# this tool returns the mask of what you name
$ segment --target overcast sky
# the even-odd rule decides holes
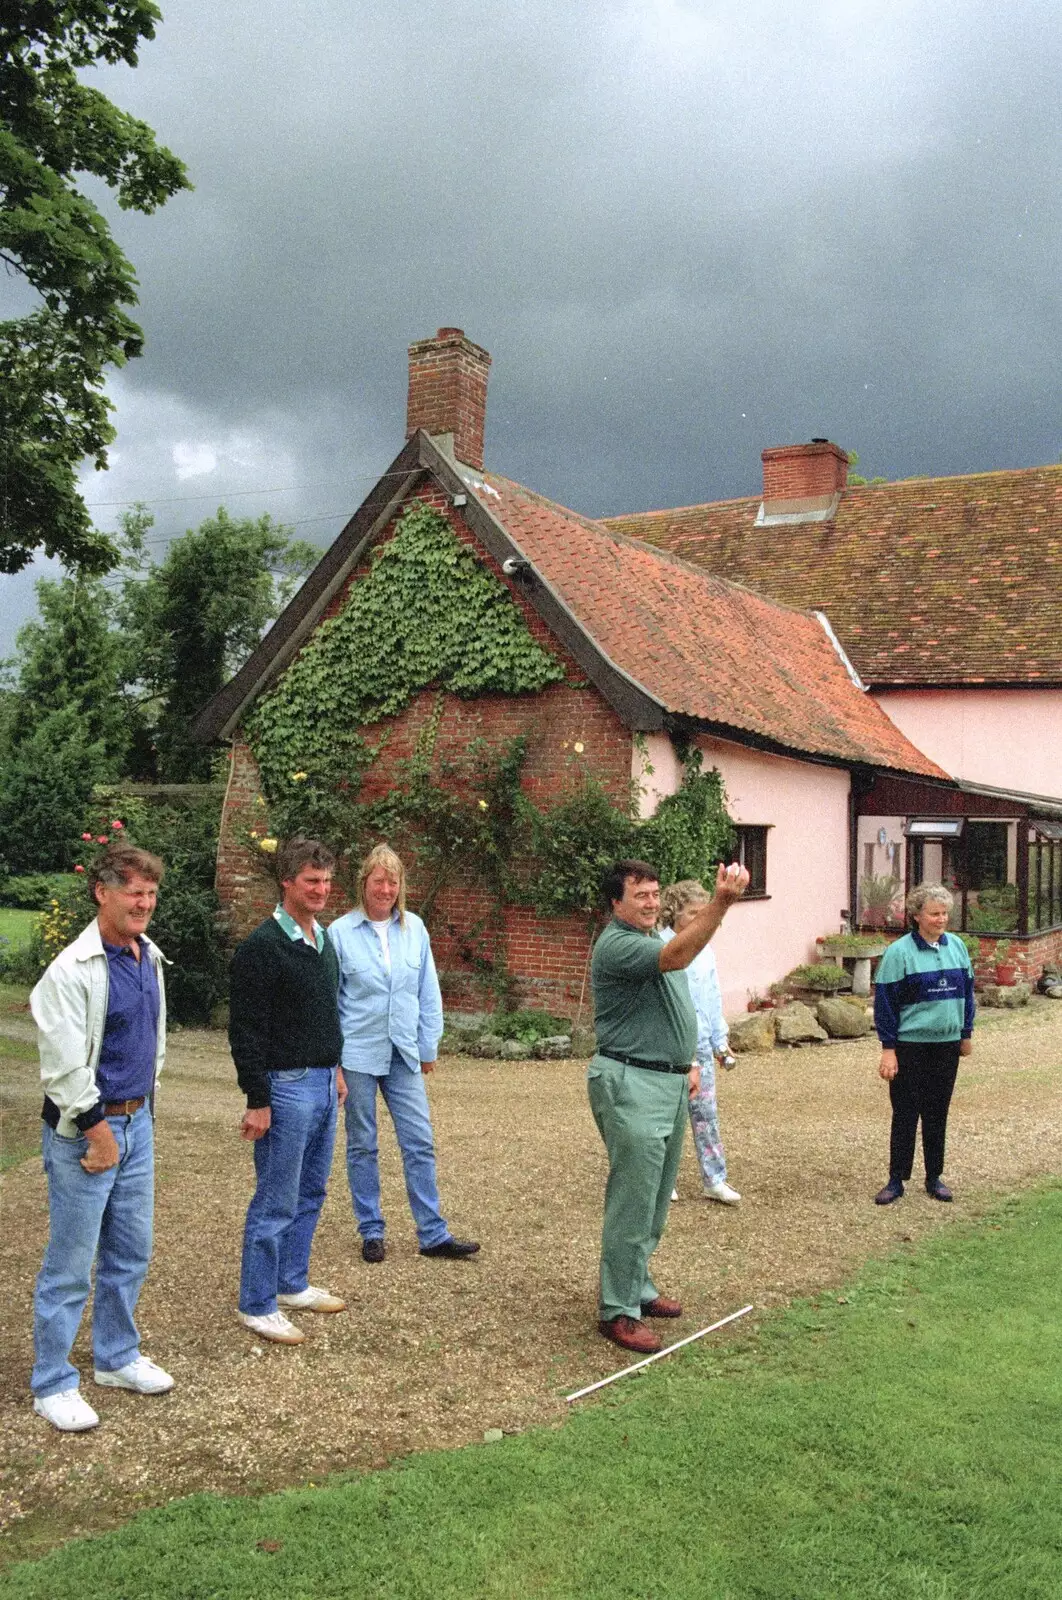
[[[758,492],[762,448],[825,435],[860,454],[860,470],[893,478],[1039,464],[1062,456],[1062,311],[1059,304],[1061,39],[1057,0],[784,0],[632,0],[526,0],[521,8],[477,0],[226,0],[161,0],[165,19],[136,70],[112,69],[93,79],[185,159],[196,188],[146,219],[104,207],[139,274],[146,355],[113,379],[119,433],[109,474],[89,474],[85,491],[99,526],[112,527],[121,502],[147,500],[163,540],[226,504],[233,513],[271,513],[322,545],[333,538],[403,442],[407,344],[455,324],[492,353],[486,464],[589,515],[639,510]],[[2,577],[9,622],[25,614],[32,581]]]

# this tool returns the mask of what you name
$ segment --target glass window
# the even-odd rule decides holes
[[[737,860],[749,871],[750,881],[746,894],[750,896],[767,894],[766,873],[767,839],[768,826],[748,825],[738,825],[735,829],[736,840],[735,847]]]

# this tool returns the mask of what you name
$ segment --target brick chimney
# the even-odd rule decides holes
[[[436,437],[450,435],[452,452],[458,461],[477,470],[483,470],[487,381],[491,358],[487,352],[467,339],[460,328],[440,328],[434,337],[414,342],[409,348],[409,378],[406,437],[410,438],[419,428]]]
[[[825,439],[814,439],[810,443],[764,449],[761,456],[763,467],[763,502],[758,522],[827,520],[833,516],[847,482],[848,456],[839,446]]]

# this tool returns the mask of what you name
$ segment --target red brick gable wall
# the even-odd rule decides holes
[[[424,490],[413,496],[445,515],[458,535],[509,588],[536,640],[562,661],[570,681],[552,685],[534,695],[489,694],[470,699],[444,694],[434,742],[434,763],[462,760],[475,739],[498,752],[519,734],[528,740],[522,786],[537,805],[555,802],[582,772],[594,776],[617,800],[626,797],[631,778],[632,735],[551,634],[520,591],[501,574],[498,564],[482,549],[441,491]],[[486,1003],[482,985],[474,980],[486,961],[504,964],[514,981],[515,999],[540,1008],[574,1016],[582,993],[584,1021],[590,1012],[586,972],[590,943],[589,921],[585,916],[543,919],[527,908],[506,908],[500,929],[488,895],[451,885],[438,896],[431,919],[433,944],[448,1003],[479,1008]],[[241,827],[256,816],[264,826],[266,811],[254,803],[261,790],[257,767],[246,742],[236,741],[223,816],[217,878],[225,937],[233,945],[273,909],[276,892],[261,863],[241,842]],[[425,689],[398,716],[364,729],[368,742],[386,731],[386,746],[366,777],[362,792],[367,800],[385,793],[397,765],[414,754],[420,734],[439,711],[437,690]],[[326,617],[341,609],[352,586],[369,570],[367,554],[330,605]],[[399,510],[381,538],[390,538],[403,511]],[[417,910],[417,884],[411,884],[410,909]],[[347,908],[338,902],[328,908],[330,918]]]

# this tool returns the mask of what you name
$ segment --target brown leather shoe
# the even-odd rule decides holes
[[[641,1305],[642,1316],[656,1318],[679,1318],[683,1315],[682,1306],[678,1301],[664,1296],[659,1296],[649,1302]]]
[[[607,1321],[599,1321],[598,1326],[601,1335],[617,1345],[640,1354],[654,1354],[663,1348],[661,1340],[642,1322],[624,1314]]]

